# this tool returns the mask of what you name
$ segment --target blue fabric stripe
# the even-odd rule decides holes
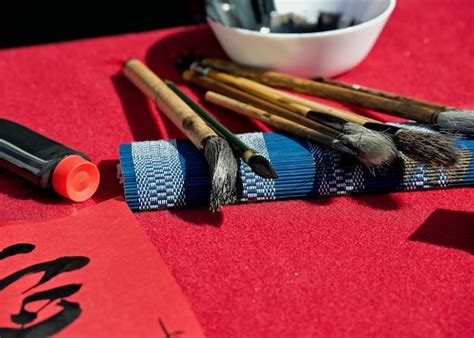
[[[136,211],[139,209],[137,191],[137,183],[135,169],[132,158],[131,144],[121,144],[119,147],[119,151],[120,161],[122,172],[124,189],[125,199],[131,210]]]
[[[204,157],[195,147],[192,143],[184,141],[177,141],[177,147],[179,154],[179,158],[184,177],[184,184],[186,192],[185,196],[186,206],[192,206],[204,205],[209,202],[210,194],[210,183],[208,167]],[[193,187],[188,189],[185,187]]]

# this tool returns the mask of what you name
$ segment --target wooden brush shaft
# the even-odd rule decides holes
[[[308,109],[285,98],[277,93],[268,90],[269,87],[261,84],[255,81],[214,70],[208,70],[206,75],[216,80],[237,88],[250,94],[272,103],[302,116],[306,117]]]
[[[246,78],[235,76],[211,69],[207,71],[207,75],[217,81],[220,81],[242,89],[286,110],[311,119],[311,117],[307,114],[312,110],[339,117],[351,122],[357,123],[362,125],[367,122],[378,122],[358,115],[341,110],[319,103],[301,98],[275,89],[271,87]]]
[[[341,118],[347,121],[362,125],[368,122],[377,122],[379,121],[366,117],[347,111],[340,109],[318,102],[310,100],[288,93],[275,89],[271,87],[267,87],[272,91],[291,101],[315,112],[319,112]]]
[[[233,99],[212,91],[208,91],[205,95],[206,100],[219,106],[242,115],[262,121],[274,127],[312,141],[326,146],[331,147],[334,140],[334,138],[286,119],[269,113],[263,110],[253,106]]]
[[[190,81],[204,88],[224,95],[244,103],[250,104],[265,111],[292,121],[299,124],[307,127],[327,134],[333,137],[337,137],[340,133],[319,123],[313,121],[303,116],[251,94],[226,84],[209,76],[205,76],[193,71],[189,70],[183,73],[183,77],[186,81]]]
[[[373,95],[398,101],[405,102],[410,104],[433,109],[434,110],[451,110],[456,108],[447,106],[441,104],[435,103],[430,102],[408,97],[402,96],[392,93],[380,90],[370,88],[359,85],[352,85],[329,79],[320,79],[317,81],[327,84],[344,88],[357,92],[361,92]]]
[[[430,124],[435,123],[439,110],[435,110],[431,108],[417,106],[406,102],[398,101],[361,92],[355,92],[349,89],[296,77],[277,72],[264,70],[238,65],[228,61],[217,59],[204,59],[202,62],[203,65],[239,76],[246,77],[273,87],[280,87],[315,96],[339,102],[346,103],[368,109],[382,112]]]
[[[192,142],[198,149],[203,149],[203,141],[209,137],[217,135],[200,117],[167,86],[161,79],[139,60],[132,59],[126,62],[123,70],[126,77],[133,83],[148,97],[155,102],[158,107]]]

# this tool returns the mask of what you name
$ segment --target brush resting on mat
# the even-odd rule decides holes
[[[237,163],[229,144],[217,134],[151,70],[138,60],[132,59],[125,62],[123,71],[127,78],[133,83],[149,98],[154,102],[157,106],[191,141],[198,149],[203,151],[205,159],[206,159],[210,170],[210,211],[217,211],[224,205],[231,204],[236,198],[237,186]]]

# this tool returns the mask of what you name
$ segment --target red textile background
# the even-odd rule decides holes
[[[466,189],[288,201],[232,206],[215,215],[201,209],[140,213],[135,215],[182,288],[208,337],[365,335],[472,336],[474,332],[473,308],[474,190]],[[121,63],[129,57],[140,57],[158,74],[182,84],[172,64],[176,54],[191,51],[207,55],[223,55],[207,25],[136,34],[0,51],[0,116],[20,122],[91,156],[101,169],[102,181],[98,194],[83,204],[73,204],[39,190],[5,172],[0,171],[0,222],[41,219],[66,215],[122,193],[114,175],[119,143],[182,136],[120,75]],[[398,7],[371,54],[363,63],[340,79],[458,106],[474,106],[474,76],[473,5],[471,0],[399,0]],[[235,132],[255,131],[263,126],[205,105]],[[195,97],[203,98],[199,89],[180,86]]]

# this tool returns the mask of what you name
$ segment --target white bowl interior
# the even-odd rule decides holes
[[[342,15],[342,20],[349,22],[355,19],[358,24],[353,27],[324,32],[296,34],[263,34],[257,31],[231,28],[208,20],[222,46],[230,58],[238,63],[263,68],[273,69],[282,72],[308,78],[320,76],[327,77],[335,76],[355,67],[365,58],[372,48],[390,15],[397,0],[275,0],[275,8],[280,14],[295,13],[305,17],[310,22],[314,22],[321,12],[337,13]]]
[[[375,18],[383,13],[390,6],[390,0],[274,0],[276,11],[280,14],[290,13],[292,12],[306,18],[309,22],[313,22],[318,16],[319,12],[323,11],[324,12],[341,13],[344,18],[355,19],[357,23],[362,23]]]

